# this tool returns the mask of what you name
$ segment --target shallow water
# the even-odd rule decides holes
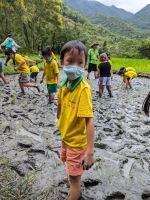
[[[150,118],[146,117],[142,111],[142,102],[150,90],[150,79],[140,78],[134,79],[132,83],[133,89],[126,90],[124,87],[117,87],[121,80],[119,76],[114,76],[113,81],[113,98],[109,98],[106,89],[102,98],[99,98],[96,93],[97,89],[97,81],[92,78],[88,81],[92,88],[93,96],[93,104],[95,128],[95,163],[93,167],[82,176],[82,193],[80,199],[87,200],[107,200],[111,199],[140,200],[150,198]],[[24,175],[34,173],[35,177],[35,182],[33,186],[33,193],[37,194],[42,193],[48,194],[46,199],[51,200],[61,200],[66,199],[69,186],[68,183],[68,178],[65,172],[65,165],[59,159],[59,153],[61,145],[61,139],[60,134],[56,126],[57,121],[56,117],[57,107],[56,94],[54,102],[51,106],[48,102],[47,90],[45,82],[40,87],[42,92],[38,93],[34,88],[25,89],[27,94],[23,96],[19,95],[20,90],[18,84],[17,75],[14,76],[9,76],[10,84],[5,86],[0,81],[0,88],[1,96],[0,101],[1,105],[0,110],[0,143],[1,147],[0,152],[1,157],[8,158],[14,161],[18,161],[21,165],[17,172],[21,171]],[[65,77],[62,71],[61,72],[61,78]],[[40,72],[39,77],[42,77]]]

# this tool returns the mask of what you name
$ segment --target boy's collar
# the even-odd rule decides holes
[[[48,63],[51,63],[53,61],[53,57],[52,59],[51,57],[49,61],[45,61]]]
[[[76,79],[68,86],[66,87],[70,90],[74,90],[79,84],[83,79],[83,77],[81,76]],[[60,88],[61,86],[61,88],[65,85],[66,85],[68,81],[68,77],[66,77],[61,84]]]

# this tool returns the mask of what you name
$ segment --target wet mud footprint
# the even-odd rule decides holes
[[[124,200],[125,199],[125,195],[120,192],[115,192],[113,193],[109,196],[104,199],[106,200]]]

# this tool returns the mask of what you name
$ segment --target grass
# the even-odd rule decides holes
[[[122,67],[131,67],[135,68],[137,72],[146,73],[150,74],[150,60],[146,59],[148,60],[144,59],[137,59],[121,58],[112,58],[111,60],[113,64],[113,68],[114,70],[118,70]]]
[[[146,73],[150,74],[150,60],[146,59],[137,59],[121,58],[114,58],[114,56],[111,60],[113,64],[113,68],[114,70],[118,70],[122,67],[131,67],[135,68],[137,72]],[[13,66],[12,61],[9,61],[9,63],[7,67],[5,66],[3,66],[3,70],[4,74],[8,75],[15,74],[17,73],[12,66]],[[31,54],[27,54],[28,57],[33,60],[39,60],[40,62],[40,57],[39,59],[38,55]],[[40,70],[43,70],[43,63],[39,63],[38,66]],[[58,59],[59,61],[59,55],[56,55]],[[98,63],[99,65],[99,62]]]

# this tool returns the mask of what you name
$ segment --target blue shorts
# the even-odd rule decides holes
[[[0,61],[0,73],[2,73],[2,63]]]

